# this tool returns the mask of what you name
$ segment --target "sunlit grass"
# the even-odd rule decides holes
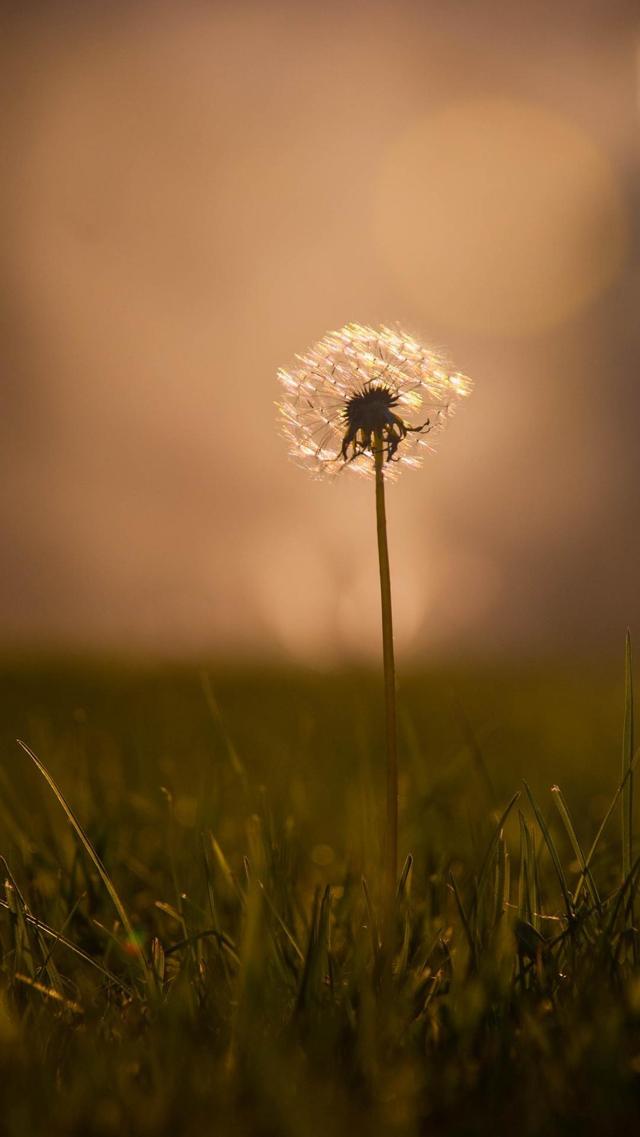
[[[634,1118],[640,1099],[640,990],[634,905],[640,874],[630,805],[634,766],[631,683],[622,673],[571,668],[407,674],[400,689],[400,875],[392,976],[381,962],[385,762],[378,678],[367,673],[227,672],[194,668],[146,670],[31,664],[3,673],[0,835],[6,881],[1,911],[0,1067],[3,1073],[3,1133],[240,1133],[250,1134],[389,1133],[513,1131],[527,1134],[614,1131]],[[32,755],[16,746],[21,735]]]

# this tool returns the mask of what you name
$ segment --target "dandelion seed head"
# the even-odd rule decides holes
[[[402,467],[419,467],[425,454],[435,449],[434,443],[461,398],[467,397],[473,387],[470,378],[452,370],[444,358],[398,328],[371,327],[354,323],[328,333],[303,355],[296,355],[293,367],[277,371],[284,391],[283,401],[278,404],[281,430],[289,444],[291,457],[317,477],[334,477],[346,469],[364,476],[375,474],[374,451],[377,445],[384,450],[386,477],[395,477]]]

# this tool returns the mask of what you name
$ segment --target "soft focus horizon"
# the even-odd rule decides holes
[[[636,6],[619,0],[514,7],[504,2],[284,3],[192,3],[7,4],[3,7],[0,64],[5,79],[3,341],[0,635],[7,650],[116,651],[330,663],[377,658],[380,640],[373,493],[367,480],[315,482],[290,461],[276,422],[277,372],[326,333],[347,323],[399,324],[472,378],[475,390],[439,440],[438,453],[389,488],[388,506],[397,646],[401,657],[430,659],[621,653],[625,628],[640,632],[638,492],[640,392],[639,89],[640,30]]]

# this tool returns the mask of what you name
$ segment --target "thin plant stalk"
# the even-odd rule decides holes
[[[468,396],[473,385],[467,376],[450,370],[449,363],[398,328],[373,327],[351,323],[322,338],[303,355],[297,355],[294,367],[277,371],[285,395],[279,406],[282,431],[289,443],[291,456],[315,475],[336,477],[347,467],[375,478],[378,552],[380,577],[386,725],[387,817],[383,880],[385,913],[383,941],[388,947],[393,936],[398,863],[398,757],[391,591],[385,509],[385,478],[395,477],[405,467],[419,465],[427,450],[423,435],[431,434],[428,450],[433,450],[432,437],[442,430],[460,398]]]
[[[381,603],[385,708],[385,726],[387,773],[387,816],[385,862],[385,906],[388,917],[392,910],[397,878],[398,848],[398,762],[396,692],[390,572],[387,535],[383,465],[385,456],[381,432],[376,432],[374,453],[375,461],[376,511]]]

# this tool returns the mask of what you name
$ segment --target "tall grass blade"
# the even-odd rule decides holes
[[[230,867],[222,849],[217,840],[211,831],[207,829],[206,834],[209,839],[212,852],[230,893],[234,894],[240,900],[241,904],[245,904],[245,896],[237,880]]]
[[[599,893],[594,879],[577,836],[563,795],[559,786],[555,785],[551,788],[552,795],[566,829],[573,850],[581,869],[581,874],[578,884],[585,878],[588,882],[592,899],[594,904],[599,908],[601,903]],[[577,886],[573,899],[574,907],[577,899],[578,888]]]
[[[627,630],[625,646],[625,685],[622,753],[622,777],[624,784],[621,803],[622,837],[622,879],[627,879],[631,871],[633,838],[633,775],[631,771],[634,748],[634,706],[631,637]]]
[[[106,869],[88,837],[52,776],[40,760],[24,741],[17,739],[18,745],[27,754],[51,789],[65,813],[67,818],[96,869],[115,908],[127,936],[130,947],[137,959],[144,980],[150,992],[155,992],[156,987],[154,974],[147,961],[120,897]]]
[[[609,921],[602,944],[609,945],[613,937],[617,920],[623,906],[628,906],[630,897],[633,898],[640,882],[640,857],[638,857],[632,866],[628,875],[623,882],[618,892],[613,906],[611,912]]]
[[[494,830],[484,857],[477,881],[471,914],[476,914],[479,908],[487,882],[495,851],[498,845],[503,832],[504,826],[512,810],[521,795],[519,790],[512,797],[503,812]]]
[[[619,784],[607,810],[600,824],[595,837],[585,861],[585,869],[589,869],[591,865],[597,849],[607,824],[629,779],[631,778],[640,758],[640,750],[635,755],[631,764]],[[585,874],[582,873],[575,892],[574,902],[577,903],[580,894],[585,881]]]
[[[410,877],[413,865],[413,855],[407,854],[398,884],[396,895],[398,899],[402,898],[409,889]]]
[[[568,919],[572,921],[574,917],[574,911],[573,904],[562,865],[556,848],[545,820],[526,781],[523,781],[525,789],[549,853],[559,881]]]
[[[518,910],[520,920],[539,930],[540,919],[539,914],[539,896],[537,872],[537,861],[533,829],[529,826],[523,813],[519,810],[520,840],[520,876]]]
[[[496,851],[494,883],[493,928],[498,925],[506,907],[505,897],[508,903],[508,853],[504,836],[501,832]]]
[[[201,836],[208,905],[214,929],[218,935],[222,934],[219,920],[212,874],[204,832]],[[227,984],[230,985],[230,972],[227,959],[225,953],[220,948],[220,942],[218,938],[219,956]]]
[[[259,882],[259,886],[263,891],[266,902],[270,911],[284,935],[300,962],[304,961],[304,956],[294,936],[285,922],[280,915],[261,882]]]
[[[453,874],[449,872],[449,883],[455,899],[457,908],[468,942],[470,950],[472,967],[477,968],[477,946],[469,920]]]

